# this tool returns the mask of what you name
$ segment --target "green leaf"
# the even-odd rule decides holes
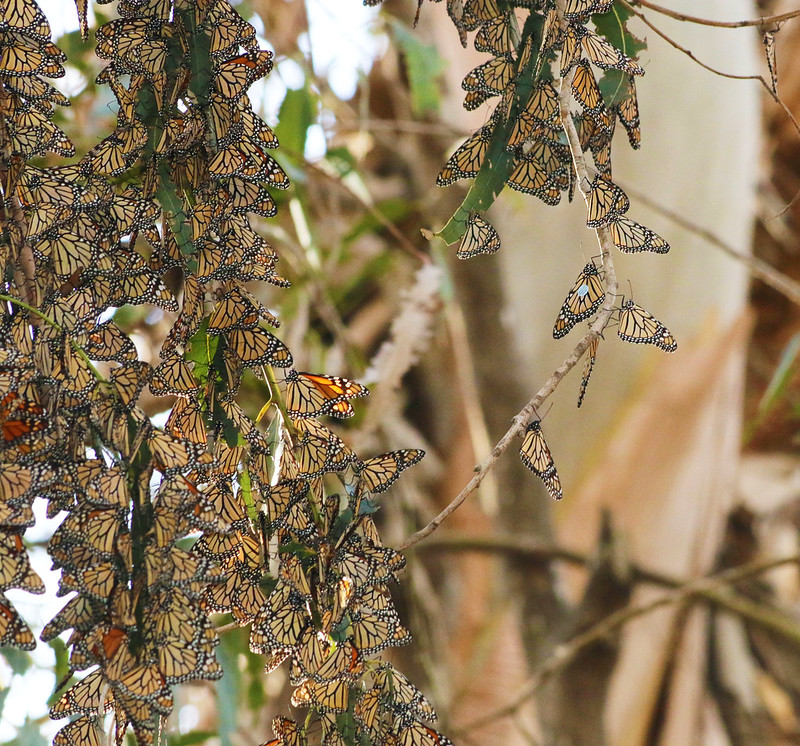
[[[205,744],[210,739],[214,738],[218,735],[216,731],[192,731],[191,733],[183,734],[169,734],[167,737],[167,744],[170,746],[192,746],[195,744]]]
[[[593,16],[592,21],[598,34],[629,57],[636,59],[639,53],[647,48],[646,42],[633,35],[627,28],[626,23],[633,15],[629,9],[616,3],[610,12]],[[616,69],[610,69],[605,71],[599,81],[599,85],[605,104],[609,107],[620,103],[629,95],[626,81],[628,74]]]
[[[209,376],[209,368],[216,354],[220,336],[209,336],[207,332],[210,316],[203,319],[198,329],[188,342],[184,356],[187,361],[195,363],[193,374],[204,388]]]
[[[789,341],[783,351],[781,358],[763,395],[758,405],[759,415],[763,416],[770,412],[781,400],[784,396],[787,388],[795,371],[795,364],[800,353],[800,334],[795,334]]]
[[[65,642],[60,638],[57,637],[47,643],[53,651],[55,656],[55,681],[54,686],[65,679],[69,672],[69,654]],[[60,690],[54,689],[47,702],[48,706],[52,706],[60,695]]]
[[[215,683],[217,695],[218,731],[220,746],[234,746],[231,737],[236,731],[238,727],[238,708],[241,700],[242,686],[242,678],[238,663],[239,656],[242,651],[242,646],[237,634],[241,630],[234,630],[220,637],[220,644],[217,649],[217,655],[224,671],[224,676]]]
[[[288,90],[280,108],[279,117],[279,122],[275,130],[283,151],[295,160],[302,162],[307,136],[307,130],[315,121],[315,114],[317,102],[308,86],[295,90]]]
[[[541,77],[542,71],[537,74],[537,66],[538,54],[532,53],[529,59],[528,65],[518,73],[517,85],[508,118],[499,120],[496,125],[482,165],[465,199],[444,227],[435,235],[450,245],[462,237],[466,230],[468,217],[471,212],[486,212],[504,187],[506,182],[514,167],[515,154],[505,148],[519,112],[526,106],[534,86]],[[543,23],[542,17],[532,13],[528,18],[523,29],[519,48],[523,48],[528,38],[533,36],[533,46],[535,50],[541,38]]]
[[[626,27],[627,22],[634,14],[627,8],[615,3],[609,12],[592,16],[592,22],[597,33],[630,58],[636,59],[639,53],[647,48],[646,42],[632,34]]]
[[[33,661],[31,657],[27,652],[19,650],[15,648],[8,647],[4,647],[0,649],[0,654],[6,661],[14,674],[19,675],[23,674],[33,665]]]
[[[419,37],[398,21],[391,21],[391,28],[402,52],[410,87],[411,99],[413,113],[418,116],[428,113],[438,113],[440,105],[440,75],[446,67],[445,61],[440,57],[436,46],[422,43]]]

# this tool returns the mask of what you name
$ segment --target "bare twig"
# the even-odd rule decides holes
[[[655,211],[719,249],[732,258],[746,265],[751,276],[760,280],[796,304],[800,305],[800,284],[757,257],[738,251],[709,230],[687,219],[682,215],[665,207],[652,199],[645,193],[634,189],[623,184],[627,194],[635,198]]]
[[[600,337],[611,318],[618,287],[612,256],[613,241],[609,230],[606,226],[595,229],[601,251],[606,295],[602,308],[587,334],[579,341],[573,351],[553,373],[535,395],[512,420],[512,425],[495,446],[487,458],[475,468],[474,476],[455,498],[430,522],[399,545],[398,549],[403,550],[409,548],[433,533],[480,485],[492,467],[508,448],[516,436],[520,435],[536,411],[555,390],[562,380],[581,358],[592,341]],[[574,67],[567,76],[561,79],[559,101],[561,123],[567,137],[577,178],[578,189],[587,203],[591,181],[579,137],[569,109],[571,101],[571,84],[574,73]],[[564,0],[558,0],[558,11],[563,22]]]
[[[726,22],[703,18],[684,14],[656,4],[647,0],[633,0],[633,4],[645,7],[664,15],[678,20],[700,25],[724,28],[763,27],[775,25],[794,18],[800,16],[800,10],[793,11],[778,15],[762,17],[756,19]]]
[[[725,571],[714,576],[696,580],[645,604],[633,604],[614,613],[557,648],[549,659],[536,670],[518,696],[509,704],[477,719],[463,728],[466,732],[483,727],[498,720],[512,715],[555,674],[572,661],[585,649],[613,633],[629,621],[663,607],[684,602],[695,596],[708,593],[717,594],[721,597],[730,592],[729,586],[736,582],[768,571],[776,567],[800,562],[800,556],[794,555],[780,559],[755,562]],[[795,642],[799,642],[797,624],[792,636]]]
[[[760,82],[775,103],[779,105],[793,124],[796,130],[800,135],[800,126],[791,111],[772,88],[770,84],[761,75],[739,75],[725,72],[708,65],[697,58],[693,52],[682,46],[648,20],[646,16],[635,8],[628,0],[619,0],[623,5],[639,18],[652,30],[674,48],[687,56],[703,68],[721,77],[739,80],[754,80]]]
[[[465,128],[458,128],[446,123],[425,122],[402,120],[368,119],[359,119],[352,121],[339,121],[334,125],[336,132],[381,131],[398,132],[428,136],[451,138],[465,137],[473,133]]]
[[[402,231],[374,205],[368,202],[355,190],[339,178],[333,175],[324,169],[305,160],[304,167],[322,176],[343,190],[356,201],[395,238],[401,248],[424,264],[431,263],[431,256],[422,251],[409,240]]]
[[[593,560],[593,556],[558,545],[516,536],[498,534],[478,537],[454,533],[447,533],[443,536],[426,541],[417,551],[473,551],[499,553],[515,555],[529,560],[547,562],[558,560],[581,566],[589,565]],[[711,604],[735,613],[762,628],[780,635],[800,645],[800,626],[797,620],[779,610],[751,600],[728,589],[724,594],[714,590],[697,589],[696,595]],[[689,584],[691,580],[679,578],[654,571],[633,563],[630,570],[634,581],[668,588],[679,589]],[[792,562],[791,558],[779,561]]]

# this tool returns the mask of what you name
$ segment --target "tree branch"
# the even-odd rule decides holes
[[[610,615],[584,632],[556,648],[552,656],[535,671],[519,695],[507,705],[477,719],[462,729],[468,731],[481,728],[502,718],[511,716],[555,674],[575,659],[580,652],[611,634],[628,622],[663,607],[683,602],[697,596],[711,594],[720,599],[731,592],[730,585],[736,582],[786,564],[800,564],[800,554],[776,560],[767,560],[743,565],[708,578],[698,579],[645,604],[633,604]],[[795,623],[790,635],[793,642],[800,645],[800,627]]]
[[[724,28],[762,27],[775,25],[794,18],[800,16],[800,10],[793,11],[778,15],[763,17],[757,19],[727,22],[703,18],[684,14],[656,4],[647,0],[633,0],[633,4],[642,6],[669,17],[682,21],[700,25]]]
[[[625,185],[625,190],[628,195],[633,197],[681,227],[693,233],[710,244],[718,248],[732,258],[745,264],[751,276],[760,280],[796,304],[800,306],[800,284],[757,257],[738,251],[709,230],[687,219],[682,215],[663,206],[644,193]]]

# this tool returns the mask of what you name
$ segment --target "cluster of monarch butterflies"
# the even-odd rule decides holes
[[[355,381],[295,370],[290,350],[271,332],[280,322],[244,285],[253,279],[288,286],[276,272],[277,253],[249,226],[248,213],[270,218],[277,210],[269,189],[286,189],[288,177],[268,151],[278,146],[276,136],[251,108],[246,90],[272,69],[272,54],[258,49],[255,31],[226,0],[118,0],[117,17],[96,30],[96,55],[109,63],[98,77],[119,103],[116,129],[72,166],[35,167],[27,162],[43,152],[72,156],[73,146],[51,120],[54,106],[70,102],[42,78],[63,76],[65,57],[51,41],[49,24],[34,0],[0,0],[0,187],[2,194],[0,270],[0,646],[34,647],[34,635],[4,594],[14,587],[41,594],[45,587],[30,565],[23,538],[35,496],[48,500],[48,516],[64,516],[47,547],[60,574],[58,594],[71,597],[41,635],[47,642],[69,629],[69,671],[50,716],[71,719],[55,736],[55,746],[100,746],[107,712],[118,745],[130,727],[140,744],[152,744],[173,707],[173,684],[223,675],[214,653],[219,639],[208,615],[222,612],[251,627],[250,648],[268,659],[268,670],[286,662],[295,705],[312,710],[302,726],[285,717],[275,719],[275,744],[306,744],[319,724],[324,742],[423,743],[446,745],[450,741],[422,722],[436,719],[431,704],[400,672],[378,658],[384,650],[411,640],[392,603],[389,586],[405,563],[399,552],[383,547],[372,519],[377,497],[425,453],[410,448],[363,460],[316,418],[352,416],[352,401],[369,393]],[[130,337],[113,319],[114,308],[127,305],[153,304],[177,316],[154,365],[142,362]],[[268,432],[261,430],[235,399],[247,371],[266,380],[276,406]],[[137,404],[144,389],[175,401],[163,428],[154,427]],[[183,276],[180,303],[161,278],[168,270]],[[333,476],[342,483],[341,494],[329,494],[322,478]],[[85,3],[77,3],[86,29]]]
[[[645,73],[635,59],[614,46],[597,29],[604,15],[616,11],[613,0],[566,0],[560,14],[555,0],[447,0],[447,9],[465,47],[468,32],[475,31],[474,47],[492,57],[468,73],[462,81],[465,108],[472,111],[493,98],[500,98],[484,124],[452,153],[437,177],[437,184],[444,187],[462,179],[489,177],[503,167],[501,152],[508,153],[504,184],[518,191],[536,196],[549,206],[558,204],[564,191],[572,198],[576,182],[575,168],[562,121],[559,89],[569,84],[571,97],[581,111],[571,113],[583,152],[591,157],[595,175],[587,193],[587,228],[607,228],[616,247],[624,253],[667,253],[670,245],[653,231],[626,216],[630,203],[623,190],[612,181],[611,146],[617,120],[621,123],[633,148],[640,147],[639,112],[634,78]],[[564,301],[553,328],[554,338],[563,337],[579,322],[596,314],[606,297],[600,269],[592,261],[586,265]],[[678,345],[666,326],[630,299],[619,309],[619,337],[626,341],[652,344],[671,353]],[[562,496],[559,478],[538,420],[528,427],[520,453],[524,464],[540,477],[554,499]],[[457,256],[460,260],[498,251],[501,243],[499,233],[478,211],[469,210]],[[596,358],[598,339],[591,340],[580,386],[578,407],[583,401]],[[615,18],[623,42],[634,40],[624,27],[625,15]],[[369,6],[381,0],[365,0]]]

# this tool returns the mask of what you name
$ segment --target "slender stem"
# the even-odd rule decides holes
[[[633,0],[633,4],[640,5],[664,15],[679,20],[695,24],[723,28],[735,28],[772,26],[794,18],[800,16],[800,10],[791,11],[786,13],[749,20],[735,21],[730,22],[713,20],[681,13],[646,0]]]
[[[0,300],[14,304],[26,310],[40,318],[47,324],[63,334],[64,330],[60,325],[44,313],[35,307],[17,298],[0,293]],[[107,382],[104,376],[99,372],[83,349],[72,339],[71,344],[73,350],[86,364],[96,379],[101,382]]]
[[[277,407],[281,414],[283,419],[283,424],[293,441],[296,441],[298,434],[284,402],[272,366],[262,366],[262,370],[265,374],[270,392],[271,401]]]

